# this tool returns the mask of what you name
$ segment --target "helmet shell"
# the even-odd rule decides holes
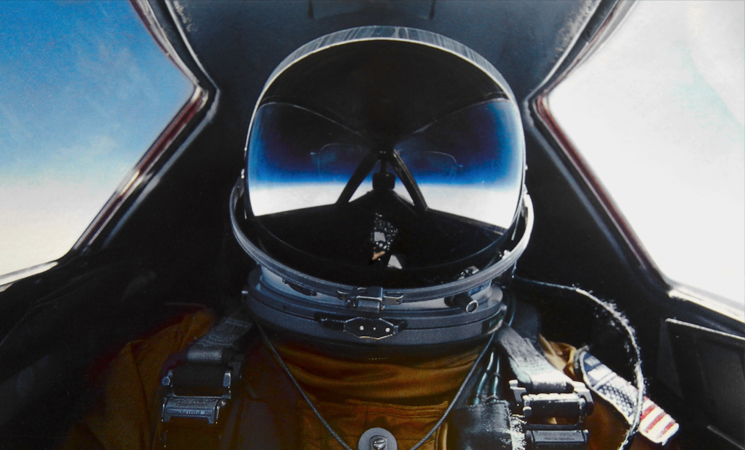
[[[306,44],[285,59],[270,76],[255,106],[246,146],[246,167],[234,190],[231,208],[234,231],[242,247],[257,261],[263,274],[252,276],[254,309],[272,323],[288,322],[281,317],[291,304],[295,319],[319,323],[318,314],[334,315],[343,322],[360,317],[378,317],[385,309],[389,324],[405,323],[407,338],[396,338],[403,346],[419,341],[458,340],[491,331],[502,305],[502,293],[491,281],[510,274],[527,243],[532,225],[530,202],[524,187],[525,144],[516,101],[506,82],[489,62],[468,48],[448,38],[425,31],[398,27],[363,27],[334,33]],[[397,340],[347,332],[347,339]],[[413,337],[412,329],[424,330],[429,322],[430,330]],[[313,329],[297,324],[289,328]],[[445,328],[451,329],[445,334],[436,331]]]

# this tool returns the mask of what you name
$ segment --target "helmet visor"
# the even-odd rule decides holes
[[[464,108],[442,117],[394,142],[392,148],[397,153],[419,192],[414,191],[401,180],[401,170],[395,170],[376,155],[380,148],[390,146],[348,128],[336,121],[295,105],[283,103],[266,103],[258,109],[249,141],[248,180],[250,204],[255,217],[334,204],[338,202],[353,176],[364,176],[349,200],[353,201],[373,190],[373,173],[384,171],[398,174],[392,190],[403,200],[413,204],[413,197],[421,196],[429,209],[461,217],[501,231],[508,229],[514,220],[520,200],[524,162],[524,144],[519,116],[514,104],[506,99],[496,99]]]

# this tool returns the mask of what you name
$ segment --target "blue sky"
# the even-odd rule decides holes
[[[0,274],[61,257],[86,228],[122,180],[190,95],[192,86],[155,43],[128,1],[57,2],[49,1],[2,1],[0,7],[0,171]],[[54,247],[53,255],[45,251],[43,247]],[[29,236],[20,236],[25,228]]]
[[[0,167],[0,176],[27,176],[40,170],[75,176],[96,172],[98,176],[107,177],[106,170],[91,170],[95,167],[115,168],[122,164],[132,166],[132,157],[141,154],[165,124],[162,118],[172,116],[190,90],[188,83],[179,80],[174,67],[156,46],[127,1],[98,2],[4,1],[0,6],[0,62],[0,157],[4,163]]]

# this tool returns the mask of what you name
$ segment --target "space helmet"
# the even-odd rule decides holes
[[[249,277],[245,298],[257,321],[308,340],[358,347],[415,348],[469,342],[487,336],[499,327],[505,315],[505,285],[527,245],[532,227],[532,206],[525,187],[525,142],[516,99],[504,79],[487,60],[458,42],[438,34],[411,28],[374,26],[349,29],[321,37],[295,50],[272,72],[257,101],[250,124],[245,151],[245,166],[231,194],[231,223],[237,242],[258,264]]]

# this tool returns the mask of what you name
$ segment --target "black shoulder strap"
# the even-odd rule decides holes
[[[236,351],[240,350],[253,325],[245,310],[241,309],[235,313],[222,319],[215,325],[201,338],[187,350],[185,359],[188,364],[222,364],[230,362]]]
[[[155,437],[162,443],[164,448],[181,448],[176,441],[183,442],[186,448],[193,448],[194,441],[190,436],[200,441],[201,448],[219,448],[219,437],[216,431],[227,420],[226,413],[235,397],[234,389],[243,369],[244,349],[254,326],[244,308],[222,319],[209,330],[205,335],[190,346],[177,358],[170,358],[163,369],[160,392],[154,418],[159,422],[155,428],[161,434]]]

